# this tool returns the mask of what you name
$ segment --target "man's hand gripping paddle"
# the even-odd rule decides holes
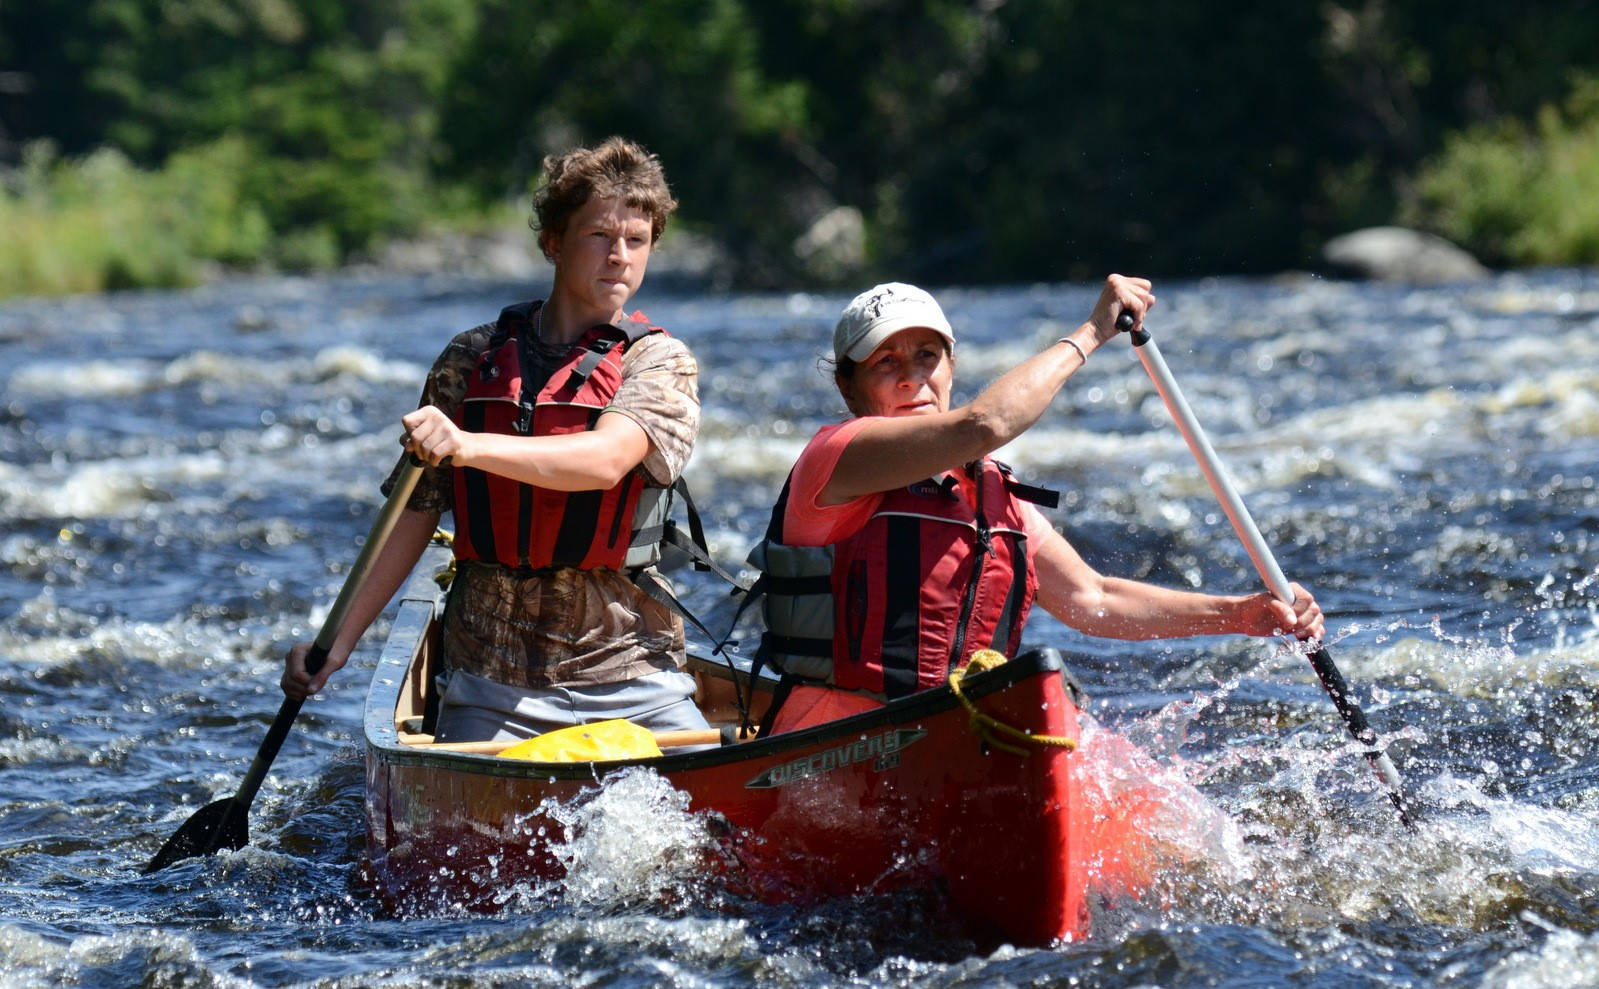
[[[163,846],[142,871],[147,875],[188,857],[213,854],[222,849],[238,849],[248,843],[248,810],[303,703],[302,699],[286,698],[235,795],[214,801],[195,812]],[[321,669],[357,594],[365,582],[419,478],[424,463],[413,457],[389,494],[355,562],[306,659],[306,669],[313,675]]]

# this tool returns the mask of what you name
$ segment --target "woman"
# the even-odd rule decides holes
[[[406,578],[447,510],[454,514],[457,572],[443,620],[441,705],[434,737],[441,741],[517,738],[603,718],[627,718],[655,730],[704,728],[685,663],[682,620],[642,590],[635,578],[653,562],[656,547],[645,534],[658,529],[672,487],[690,457],[699,422],[696,362],[684,344],[623,307],[641,286],[652,250],[676,206],[658,160],[633,142],[614,137],[593,148],[577,148],[544,160],[545,182],[534,201],[539,245],[555,269],[548,298],[506,308],[498,319],[454,337],[426,379],[420,407],[402,417],[402,446],[428,464],[323,666],[314,677],[305,671],[306,642],[291,649],[281,685],[288,696],[304,698],[320,690]]]
[[[1229,633],[1320,638],[1324,619],[1313,597],[1296,584],[1292,607],[1266,594],[1219,596],[1181,591],[1099,574],[1033,506],[1048,493],[1019,484],[988,455],[1036,423],[1057,391],[1099,346],[1117,335],[1116,320],[1125,311],[1139,324],[1155,300],[1149,280],[1111,275],[1090,316],[1074,332],[1001,376],[966,406],[950,409],[955,337],[936,300],[915,286],[889,282],[860,294],[845,308],[834,333],[835,381],[854,419],[823,428],[799,456],[755,561],[768,575],[766,658],[786,674],[791,688],[768,726],[774,733],[825,721],[946,682],[948,671],[985,647],[1014,656],[1028,611],[1034,602],[1080,632],[1113,638],[1142,639]]]

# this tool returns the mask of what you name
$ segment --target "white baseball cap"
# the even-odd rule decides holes
[[[925,328],[933,330],[946,339],[952,353],[955,341],[952,328],[939,305],[929,293],[910,284],[891,282],[878,285],[858,295],[846,306],[835,328],[833,347],[835,360],[862,361],[893,334],[908,328]]]

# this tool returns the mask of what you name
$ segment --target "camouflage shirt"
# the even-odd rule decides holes
[[[683,665],[685,645],[681,618],[642,591],[625,573],[609,570],[521,571],[488,562],[461,561],[444,619],[442,653],[446,668],[462,670],[517,687],[579,686],[611,683]],[[650,451],[638,469],[648,484],[669,487],[682,472],[691,454],[699,423],[696,360],[683,342],[663,334],[649,334],[628,347],[622,362],[623,381],[607,409],[633,418],[651,441]],[[463,402],[469,377],[494,330],[493,323],[458,334],[438,357],[426,381],[419,406],[431,404],[452,417]],[[453,467],[425,468],[406,507],[426,514],[451,512],[454,493]],[[564,358],[567,347],[541,345],[532,356],[536,367],[549,369]],[[407,459],[403,455],[384,487],[387,492]]]

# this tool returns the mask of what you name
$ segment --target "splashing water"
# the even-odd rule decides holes
[[[1086,813],[1096,818],[1131,818],[1144,841],[1147,873],[1142,877],[1147,882],[1157,875],[1181,872],[1196,862],[1204,862],[1220,881],[1235,882],[1249,878],[1249,867],[1236,823],[1212,800],[1205,796],[1191,781],[1187,764],[1181,760],[1158,762],[1155,754],[1127,736],[1105,729],[1087,714],[1081,716],[1079,749],[1086,769],[1081,776]],[[1198,715],[1189,704],[1179,703],[1191,717]]]
[[[1523,918],[1530,925],[1540,927],[1548,932],[1548,938],[1541,946],[1513,954],[1497,962],[1481,981],[1481,989],[1545,989],[1549,987],[1569,987],[1573,989],[1589,989],[1599,985],[1599,934],[1583,935],[1544,924],[1533,914]]]
[[[1154,333],[1284,570],[1323,602],[1339,663],[1398,765],[1419,824],[1407,833],[1301,657],[1225,636],[1155,645],[1090,639],[1043,616],[1028,621],[1029,644],[1062,648],[1100,706],[1084,737],[1105,764],[1084,786],[1101,809],[1148,816],[1156,881],[1142,899],[1109,902],[1093,938],[1070,946],[985,953],[941,929],[938,904],[885,894],[801,909],[734,901],[718,884],[719,824],[646,775],[616,782],[530,826],[557,832],[569,880],[505,893],[497,916],[453,909],[391,917],[351,884],[362,855],[361,701],[382,625],[297,722],[254,809],[251,849],[146,879],[133,872],[192,809],[236,787],[277,704],[282,646],[314,631],[367,530],[421,377],[447,338],[539,288],[424,278],[266,279],[197,289],[0,305],[0,927],[0,985],[691,985],[695,986],[1222,985],[1549,987],[1595,984],[1599,842],[1599,477],[1598,272],[1505,273],[1477,286],[1401,287],[1298,278],[1165,283]],[[1063,492],[1050,520],[1101,573],[1229,594],[1253,592],[1259,582],[1129,346],[1108,345],[1062,389],[1045,417],[1001,455],[1023,479]],[[740,561],[761,532],[798,449],[842,407],[817,359],[846,296],[683,296],[656,288],[638,303],[700,358],[703,426],[689,476],[717,558]],[[957,403],[1082,318],[1097,285],[939,290],[963,337]],[[718,616],[727,587],[684,568],[671,575],[691,611]]]
[[[1578,875],[1588,872],[1599,859],[1599,814],[1592,808],[1577,810],[1530,806],[1510,799],[1488,796],[1478,784],[1446,774],[1430,781],[1425,794],[1428,801],[1455,811],[1477,811],[1473,814],[1461,813],[1445,818],[1440,825],[1453,843],[1474,849],[1472,857],[1482,862],[1499,862],[1505,866],[1538,875]]]
[[[607,778],[605,782],[574,801],[547,801],[539,810],[563,831],[550,848],[566,872],[561,893],[569,904],[597,910],[620,909],[644,903],[667,904],[693,898],[692,894],[703,887],[707,861],[718,853],[711,816],[689,812],[689,796],[648,768],[631,768]]]

